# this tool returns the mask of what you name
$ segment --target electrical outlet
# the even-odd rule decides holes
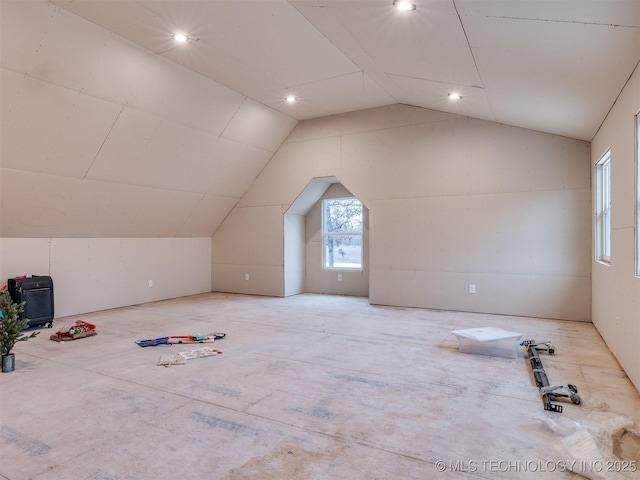
[[[338,282],[342,282],[342,274],[338,274],[337,276],[337,280]]]
[[[148,283],[148,287],[153,287],[153,280],[149,280]]]
[[[469,293],[471,294],[475,294],[476,292],[476,285],[474,284],[469,284]]]
[[[244,275],[244,280],[247,281],[248,281],[250,277],[248,273],[247,273],[245,274]]]

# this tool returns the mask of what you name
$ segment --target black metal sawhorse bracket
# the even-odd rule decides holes
[[[545,410],[561,413],[563,409],[562,405],[555,403],[551,403],[558,398],[569,398],[573,404],[577,404],[581,403],[577,387],[571,384],[563,385],[551,385],[545,371],[538,352],[545,351],[551,355],[555,355],[555,350],[551,342],[537,343],[533,340],[527,340],[520,343],[527,348],[530,362],[537,386],[540,390]]]

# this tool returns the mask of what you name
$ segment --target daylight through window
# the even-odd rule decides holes
[[[362,269],[362,241],[363,219],[363,207],[360,201],[354,198],[344,198],[340,199],[323,199],[323,241],[324,245],[323,264],[325,269]]]
[[[597,260],[607,263],[610,263],[611,253],[611,164],[610,151],[608,150],[598,162],[596,165],[596,244]]]

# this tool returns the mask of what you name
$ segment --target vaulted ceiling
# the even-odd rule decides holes
[[[0,237],[116,237],[211,236],[299,120],[398,103],[448,112],[590,141],[640,59],[640,0],[415,0],[415,11],[397,11],[390,0],[156,0],[4,0],[0,1],[1,130]],[[171,35],[179,31],[189,35],[189,42],[176,44]],[[464,97],[455,103],[447,97],[453,91]],[[298,102],[286,103],[286,95],[294,95]]]
[[[611,105],[640,59],[640,1],[628,0],[415,0],[415,11],[397,11],[390,0],[218,0],[174,1],[52,0],[59,5],[151,51],[298,120],[397,103],[435,109],[590,141]],[[178,46],[172,41],[172,33],[179,31],[189,35],[189,43]],[[297,105],[287,105],[284,99],[289,92],[299,98]],[[447,93],[460,92],[464,101],[450,102]]]

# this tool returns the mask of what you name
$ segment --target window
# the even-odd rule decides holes
[[[610,150],[608,150],[601,158],[596,165],[596,259],[606,263],[610,263],[611,251],[611,171]]]
[[[635,151],[635,161],[636,183],[636,220],[635,225],[636,255],[636,275],[640,277],[640,112],[635,117],[636,126]]]
[[[361,202],[354,198],[344,198],[340,199],[323,199],[323,264],[325,269],[362,269],[362,241],[363,219],[363,207]]]

